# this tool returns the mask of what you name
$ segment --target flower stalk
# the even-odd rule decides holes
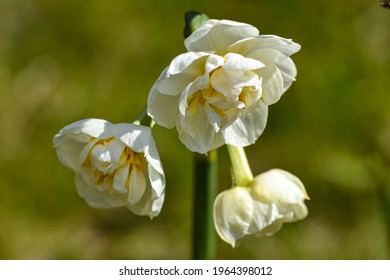
[[[198,260],[209,260],[215,258],[216,245],[215,244],[216,236],[213,221],[213,204],[217,189],[217,150],[213,150],[208,153],[208,155],[194,154],[194,168],[195,172],[194,177],[194,207],[193,236],[193,259]]]
[[[147,108],[146,105],[142,112],[138,115],[136,119],[133,123],[137,125],[149,126],[151,128],[153,127],[155,123],[151,117],[147,114]]]
[[[231,163],[231,167],[232,179],[233,186],[249,186],[253,180],[253,175],[249,164],[243,147],[233,146],[228,144],[227,147]]]

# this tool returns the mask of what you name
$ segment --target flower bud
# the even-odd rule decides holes
[[[286,171],[278,169],[272,169],[255,177],[249,186],[238,186],[224,191],[217,196],[214,203],[214,225],[221,239],[235,247],[242,243],[246,239],[252,236],[257,237],[266,236],[270,236],[279,231],[284,223],[297,221],[306,217],[308,213],[304,200],[309,199],[302,183],[297,177]]]

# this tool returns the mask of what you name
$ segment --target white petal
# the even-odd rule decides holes
[[[158,215],[160,212],[162,208],[165,198],[165,193],[164,193],[158,197],[154,200],[153,199],[151,210],[149,214],[150,218],[152,218]]]
[[[110,131],[111,123],[104,120],[91,118],[78,121],[66,126],[57,134],[53,137],[54,146],[57,150],[57,155],[60,161],[66,166],[70,168],[75,171],[79,168],[80,164],[80,155],[84,148],[86,144],[93,140],[95,138],[107,138],[111,137]]]
[[[235,53],[229,53],[225,55],[225,57],[226,61],[222,67],[225,69],[233,71],[240,71],[253,70],[261,68],[265,66],[263,63],[257,60],[251,58],[247,58],[239,54]]]
[[[221,56],[217,55],[210,55],[207,59],[205,65],[205,75],[209,76],[208,75],[208,74],[224,64],[225,62],[225,58]]]
[[[90,156],[93,167],[105,174],[113,174],[115,169],[123,164],[125,160],[122,157],[125,147],[123,143],[115,139],[111,139],[108,143],[98,144],[93,147],[90,152]],[[87,153],[83,150],[83,154]],[[122,158],[122,163],[121,161]]]
[[[263,68],[256,70],[258,76],[262,78],[263,92],[262,99],[266,105],[271,105],[277,102],[280,98],[284,92],[283,78],[279,70],[276,66],[271,64]]]
[[[151,219],[158,215],[160,213],[164,200],[164,194],[163,194],[156,199],[153,200],[152,197],[154,197],[152,190],[148,185],[141,199],[137,204],[133,205],[127,205],[128,209],[130,210],[137,215],[144,216],[144,215],[148,215]]]
[[[91,150],[96,144],[96,143],[100,141],[100,139],[96,139],[92,140],[86,144],[85,144],[83,149],[79,154],[79,166],[81,166],[86,160],[88,156],[91,151]]]
[[[258,29],[250,25],[243,23],[225,20],[207,20],[198,28],[186,39],[184,43],[188,51],[214,51],[219,54],[223,54],[226,53],[228,46],[242,39],[253,36],[257,36],[259,33]]]
[[[153,138],[151,134],[151,129],[148,127],[138,125],[126,124],[118,124],[114,126],[113,132],[118,138],[121,141],[125,144],[132,150],[138,153],[143,153],[148,163],[148,170],[154,169],[153,175],[150,179],[156,180],[152,185],[156,192],[160,194],[162,193],[165,187],[165,180],[164,173],[160,158]],[[161,178],[158,181],[157,177]],[[158,173],[159,175],[155,174]]]
[[[218,133],[221,128],[222,123],[222,119],[220,115],[208,104],[205,104],[205,108],[207,117],[211,126],[212,126],[215,133]]]
[[[99,188],[96,184],[93,172],[92,172],[91,168],[85,166],[81,166],[77,172],[77,176],[81,176],[83,180],[84,180],[87,185],[91,186],[96,187],[97,190]]]
[[[196,87],[195,83],[194,83],[188,87],[188,93],[185,91],[181,99],[181,109],[184,114],[180,114],[176,126],[181,142],[191,151],[202,153],[206,153],[211,150],[219,147],[223,145],[223,141],[221,135],[216,133],[211,125],[203,105],[196,98],[191,105],[191,115],[187,111],[187,104],[186,95]]]
[[[225,129],[221,130],[222,135],[224,140],[226,144],[243,147],[253,144],[257,140],[264,130],[267,122],[268,108],[263,102],[259,101],[256,109],[252,111],[245,113],[241,114],[239,118],[230,126]]]
[[[294,82],[297,75],[297,71],[296,67],[294,63],[290,57],[286,57],[279,52],[274,50],[260,50],[252,54],[250,54],[265,63],[266,65],[272,67],[267,70],[273,70],[275,65],[280,72],[283,81],[283,85],[282,94],[291,86],[292,82]],[[279,54],[279,58],[273,58],[267,54],[272,52]]]
[[[210,82],[213,88],[224,95],[228,101],[232,101],[236,100],[242,92],[245,86],[251,86],[260,87],[261,83],[257,75],[251,71],[231,71],[222,69],[218,69],[211,75]]]
[[[216,198],[214,202],[213,211],[215,229],[220,237],[226,242],[230,244],[234,247],[237,245],[236,242],[245,236],[251,223],[253,211],[253,202],[249,193],[249,189],[245,187],[234,187],[234,188],[221,192]]]
[[[255,237],[258,237],[271,236],[275,234],[279,231],[280,231],[283,225],[283,221],[281,220],[277,220],[275,221],[267,227],[262,230],[263,231],[256,233],[258,234],[254,234]]]
[[[308,198],[306,191],[301,181],[297,177],[290,173],[286,171],[278,169],[272,169],[255,177],[252,183],[252,189],[254,196],[265,201],[273,202],[279,204],[292,204],[301,203]]]
[[[167,95],[171,95],[175,96],[180,94],[187,85],[198,77],[204,75],[204,67],[206,59],[209,57],[210,53],[200,52],[189,52],[180,55],[173,59],[170,65],[161,75],[155,84],[156,90],[163,94]]]
[[[291,58],[287,58],[277,63],[276,64],[276,65],[280,71],[283,79],[283,92],[287,91],[287,89],[291,86],[292,82],[294,82],[297,75],[297,70],[295,65]]]
[[[303,202],[301,203],[296,204],[291,207],[291,211],[292,211],[294,215],[290,222],[292,222],[304,219],[308,214],[308,210],[305,204]]]
[[[192,105],[190,103],[189,105],[189,100],[192,100],[197,97],[192,95],[196,94],[199,90],[200,92],[199,84],[203,82],[203,78],[199,76],[196,80],[189,84],[187,86],[183,91],[180,97],[179,102],[179,110],[181,115],[186,115],[188,107]],[[190,108],[191,112],[192,112],[198,108],[196,106],[192,108]]]
[[[104,198],[107,203],[111,205],[111,207],[116,207],[114,208],[126,206],[128,203],[127,197],[127,193],[108,192],[104,192]]]
[[[250,226],[249,226],[247,231],[247,235],[251,235],[254,234],[258,236],[261,235],[263,230],[272,224],[278,214],[278,210],[270,204],[267,204],[257,200],[253,200],[253,209],[252,213]]]
[[[128,202],[129,200],[130,205],[134,205],[134,204],[138,203],[144,194],[146,189],[146,181],[145,174],[136,166],[134,166],[131,172],[130,177],[128,189],[129,189]]]
[[[153,189],[152,198],[152,200],[154,200],[161,196],[165,193],[165,178],[164,174],[159,172],[154,168],[150,165],[149,164],[148,169],[149,180],[151,184],[151,188]]]
[[[203,109],[202,112],[198,114],[191,118],[186,118],[186,130],[183,129],[180,122],[176,125],[181,142],[191,151],[200,153],[205,154],[211,150],[218,148],[224,144],[223,139],[220,133],[216,133],[211,125],[210,125],[207,117]]]
[[[229,47],[229,52],[239,53],[247,57],[254,57],[252,53],[259,50],[276,50],[284,56],[278,56],[280,55],[274,52],[272,53],[277,55],[273,58],[283,59],[287,57],[292,55],[300,50],[301,46],[290,39],[286,39],[278,36],[272,35],[262,35],[254,37],[245,39],[237,42]]]
[[[210,52],[204,52],[200,51],[198,52],[188,52],[180,55],[174,58],[168,68],[167,72],[168,76],[180,74],[184,72],[190,74],[197,76],[203,74],[204,67],[205,61],[211,54]]]
[[[86,145],[84,142],[79,142],[68,136],[62,133],[58,133],[60,134],[55,135],[54,140],[53,139],[55,148],[57,148],[56,152],[59,159],[63,165],[70,168],[74,171],[78,170],[80,165],[79,161],[80,155]]]
[[[151,131],[150,127],[149,127],[127,123],[119,123],[121,124],[116,124],[112,126],[112,133],[116,138],[127,146],[132,150],[138,153],[145,153],[149,144],[151,136]]]
[[[151,90],[148,96],[147,105],[147,111],[149,116],[153,118],[156,123],[169,129],[174,127],[179,113],[179,107],[178,105],[180,96],[165,95],[159,92],[156,87]]]
[[[112,208],[115,207],[105,201],[105,193],[98,190],[98,189],[94,187],[87,184],[87,183],[79,173],[77,173],[75,177],[75,182],[77,189],[78,194],[88,203],[88,205],[94,208],[101,208],[105,209]]]
[[[110,133],[110,128],[112,124],[106,120],[90,118],[91,119],[86,119],[75,122],[63,128],[59,133],[63,133],[79,142],[88,142],[92,139],[90,137],[102,139],[106,138],[110,138],[111,134]]]
[[[113,189],[118,192],[123,193],[127,193],[128,191],[127,187],[126,189],[126,184],[128,179],[129,173],[130,164],[126,164],[126,165],[116,169],[113,182]]]
[[[162,165],[157,148],[153,137],[150,137],[149,140],[148,146],[144,153],[147,161],[152,168],[161,175],[164,176],[163,166]]]

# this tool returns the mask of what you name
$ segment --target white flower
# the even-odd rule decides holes
[[[306,191],[302,183],[297,177],[286,171],[278,169],[272,169],[255,177],[250,186],[238,186],[224,191],[217,196],[214,203],[214,221],[215,227],[221,239],[235,247],[251,236],[259,237],[262,236],[271,236],[281,229],[284,222],[294,222],[302,219],[306,217],[308,213],[304,200],[308,198]]]
[[[54,138],[54,145],[57,150],[58,157],[63,164],[76,172],[75,181],[78,193],[91,206],[97,208],[109,208],[125,206],[134,213],[138,215],[147,215],[152,218],[158,215],[163,205],[165,192],[165,177],[161,162],[149,127],[126,123],[118,124],[113,124],[107,121],[99,119],[84,119],[71,124],[63,128]]]
[[[289,57],[299,50],[300,46],[291,40],[272,35],[259,35],[259,31],[251,25],[227,20],[207,20],[184,41],[188,52],[177,56],[162,73],[151,90],[148,97],[148,113],[157,124],[170,128],[176,127],[182,142],[192,151],[206,153],[225,144],[240,146],[247,146],[254,143],[264,130],[267,120],[268,106],[278,101],[281,96],[289,87],[295,79],[297,73],[295,65]]]

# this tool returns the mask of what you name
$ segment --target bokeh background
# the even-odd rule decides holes
[[[266,1],[244,0],[202,1],[102,0],[67,1],[55,0],[0,0],[0,259],[191,259],[193,155],[177,140],[177,131],[154,127],[154,133],[167,176],[166,201],[161,214],[152,221],[145,217],[137,217],[125,209],[103,210],[92,209],[77,195],[73,181],[74,174],[59,163],[52,145],[52,138],[62,127],[77,120],[90,117],[107,119],[113,122],[132,122],[144,107],[149,90],[160,73],[175,56],[185,51],[183,41],[184,13],[189,10],[202,11],[212,18],[242,21],[258,27],[262,34],[275,34],[292,39],[302,45],[301,51],[293,57],[298,69],[297,81],[277,104],[271,106],[266,130],[256,144],[248,148],[247,153],[254,175],[275,167],[289,170],[304,182],[311,199],[308,203],[309,215],[303,222],[285,225],[279,233],[272,237],[251,240],[235,250],[218,239],[217,259],[386,259],[390,257],[390,179],[390,10],[382,8],[376,0],[315,1],[307,0]],[[226,149],[220,148],[219,153],[219,189],[223,190],[231,185]]]

